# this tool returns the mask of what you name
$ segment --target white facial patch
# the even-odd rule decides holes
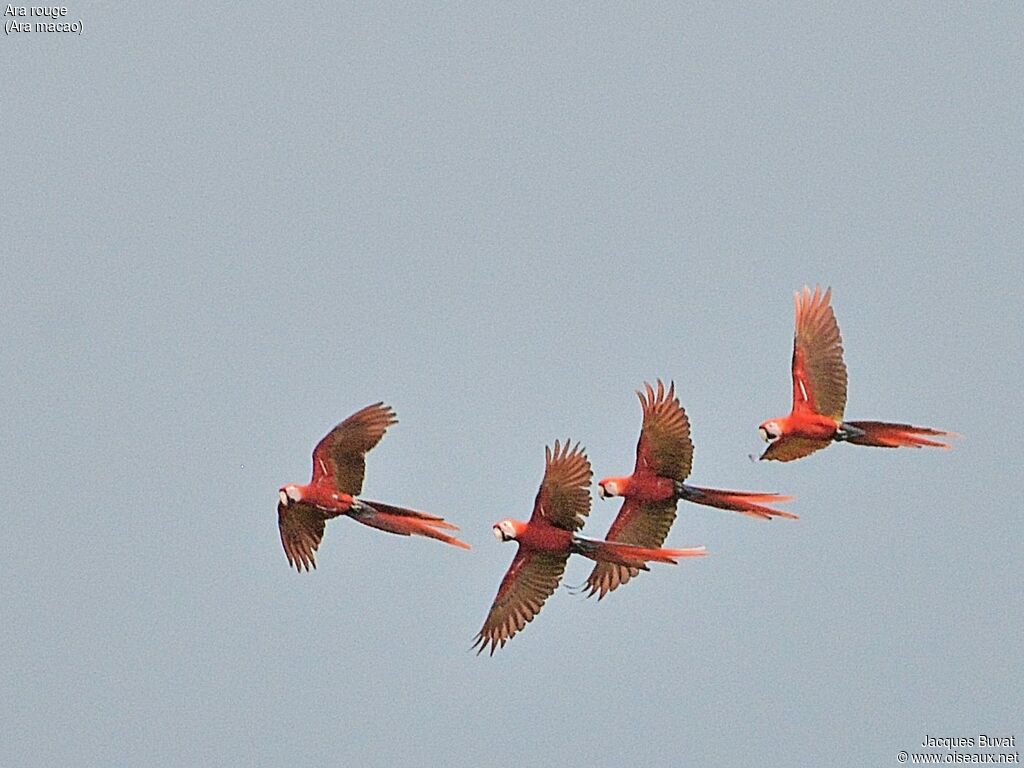
[[[495,527],[495,532],[500,540],[514,540],[516,536],[515,528],[511,520],[506,519],[498,523]]]

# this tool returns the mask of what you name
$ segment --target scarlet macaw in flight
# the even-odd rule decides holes
[[[688,418],[675,393],[672,381],[667,391],[659,379],[656,391],[646,382],[644,392],[636,391],[644,412],[634,471],[629,477],[608,477],[599,481],[599,495],[603,498],[622,496],[625,500],[606,537],[610,541],[647,547],[659,547],[664,540],[676,517],[678,499],[737,512],[760,519],[779,517],[797,519],[796,515],[761,504],[789,501],[792,497],[769,493],[754,493],[704,488],[683,484],[691,470],[693,451]],[[611,563],[598,563],[587,580],[588,597],[598,593],[600,599],[638,574],[638,569]]]
[[[822,293],[819,286],[812,293],[806,285],[802,292],[795,293],[795,331],[792,361],[793,401],[791,414],[763,422],[759,428],[760,436],[770,444],[760,458],[764,460],[790,461],[804,457],[837,441],[880,447],[912,447],[933,446],[949,449],[949,445],[929,437],[954,437],[953,433],[908,424],[873,421],[843,421],[847,395],[847,372],[843,357],[842,341],[830,300],[831,288]]]
[[[355,498],[361,493],[365,468],[365,454],[379,442],[388,427],[398,422],[392,409],[379,402],[358,411],[333,428],[314,448],[312,480],[306,485],[289,484],[280,488],[278,508],[280,536],[289,563],[301,571],[316,567],[314,555],[322,539],[326,520],[345,514],[366,525],[400,535],[419,535],[436,539],[466,549],[469,545],[437,529],[458,530],[455,526],[439,517],[415,510]]]
[[[488,645],[491,655],[530,622],[559,584],[570,554],[579,554],[600,563],[609,562],[639,570],[647,570],[647,560],[675,564],[676,558],[705,555],[704,547],[685,549],[646,548],[583,538],[576,535],[590,511],[591,500],[589,488],[592,476],[591,464],[579,444],[573,447],[567,442],[562,446],[556,440],[553,450],[546,447],[546,468],[529,522],[506,519],[495,524],[491,530],[500,541],[517,540],[519,549],[503,579],[485,622],[473,645],[480,654]]]

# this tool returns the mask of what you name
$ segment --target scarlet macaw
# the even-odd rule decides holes
[[[606,540],[647,547],[659,547],[665,539],[676,517],[678,499],[737,512],[760,519],[779,517],[794,519],[798,516],[762,504],[789,501],[792,497],[769,493],[756,493],[695,487],[684,483],[691,470],[693,451],[688,418],[675,393],[672,381],[667,391],[659,379],[656,391],[647,383],[643,392],[637,391],[643,411],[642,426],[636,452],[636,464],[632,475],[627,477],[608,477],[599,481],[599,495],[603,498],[622,496],[625,500],[607,535]],[[599,563],[593,570],[587,581],[590,596],[599,593],[599,599],[638,574],[638,569],[609,563]]]
[[[880,447],[912,447],[933,446],[949,449],[949,445],[930,437],[954,437],[953,433],[908,424],[873,421],[843,421],[847,396],[847,372],[843,357],[842,340],[830,301],[831,288],[822,293],[819,286],[812,293],[807,286],[795,295],[795,331],[792,361],[793,401],[790,415],[764,421],[759,428],[760,436],[770,444],[760,458],[785,462],[804,457],[837,441]]]
[[[392,409],[379,402],[358,411],[333,428],[314,448],[312,480],[306,485],[289,484],[279,488],[278,510],[281,541],[290,564],[300,571],[316,567],[314,553],[322,540],[326,520],[345,514],[366,525],[400,535],[418,535],[433,538],[466,549],[469,545],[437,529],[459,530],[440,517],[414,510],[356,498],[361,493],[365,468],[365,454],[378,443],[389,426],[398,422]]]
[[[568,440],[563,447],[557,440],[553,449],[547,447],[545,472],[529,522],[506,519],[495,524],[491,530],[500,541],[517,540],[519,548],[502,581],[484,624],[473,645],[479,653],[489,646],[490,654],[502,647],[536,615],[559,584],[570,554],[579,554],[598,562],[609,562],[645,571],[649,560],[675,564],[676,558],[705,555],[704,548],[678,549],[646,548],[583,538],[577,534],[590,511],[591,500],[589,488],[592,472],[590,463],[579,444],[571,448]]]

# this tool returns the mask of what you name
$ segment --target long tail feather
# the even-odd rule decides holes
[[[899,423],[890,423],[874,421],[850,421],[843,425],[853,427],[851,436],[847,438],[847,442],[861,445],[892,448],[901,447],[909,447],[918,448],[926,446],[950,449],[950,444],[938,440],[928,439],[932,437],[956,437],[956,433]]]
[[[680,484],[678,488],[680,498],[699,504],[736,512],[760,519],[769,519],[776,517],[791,519],[799,519],[797,515],[763,505],[790,501],[794,497],[771,493],[759,493],[703,488]]]
[[[369,505],[378,512],[401,517],[410,517],[428,521],[432,521],[432,525],[437,528],[441,528],[453,530],[460,530],[457,526],[444,520],[444,518],[421,511],[391,505],[376,501],[367,500],[363,502]]]
[[[607,562],[648,571],[647,562],[657,562],[677,564],[677,558],[703,556],[707,554],[704,546],[684,549],[654,548],[641,547],[625,544],[587,539],[577,536],[574,540],[577,552],[597,562]]]
[[[437,529],[458,530],[458,527],[437,516],[415,510],[395,506],[373,501],[364,501],[358,509],[354,506],[349,514],[358,521],[374,528],[399,535],[417,535],[435,539],[468,550],[470,545]]]

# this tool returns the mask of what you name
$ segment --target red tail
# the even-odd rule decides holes
[[[703,556],[707,554],[704,546],[684,549],[652,548],[641,547],[625,544],[587,539],[576,537],[574,542],[579,553],[597,562],[607,562],[648,571],[646,564],[649,561],[676,564],[678,558]]]
[[[437,529],[458,530],[458,527],[437,516],[415,510],[390,505],[374,501],[362,502],[363,509],[350,511],[350,516],[362,523],[375,528],[400,535],[418,535],[438,540],[468,550],[470,545]]]
[[[771,493],[756,493],[702,488],[680,484],[681,488],[680,498],[699,504],[737,512],[760,519],[769,519],[776,517],[791,519],[799,519],[796,515],[757,503],[780,503],[792,500],[793,497]]]
[[[918,448],[928,446],[950,449],[950,445],[941,441],[929,439],[923,436],[940,437],[956,437],[955,433],[906,424],[871,421],[852,421],[844,423],[862,433],[847,438],[848,442],[861,445],[892,448],[899,447],[911,447]]]

